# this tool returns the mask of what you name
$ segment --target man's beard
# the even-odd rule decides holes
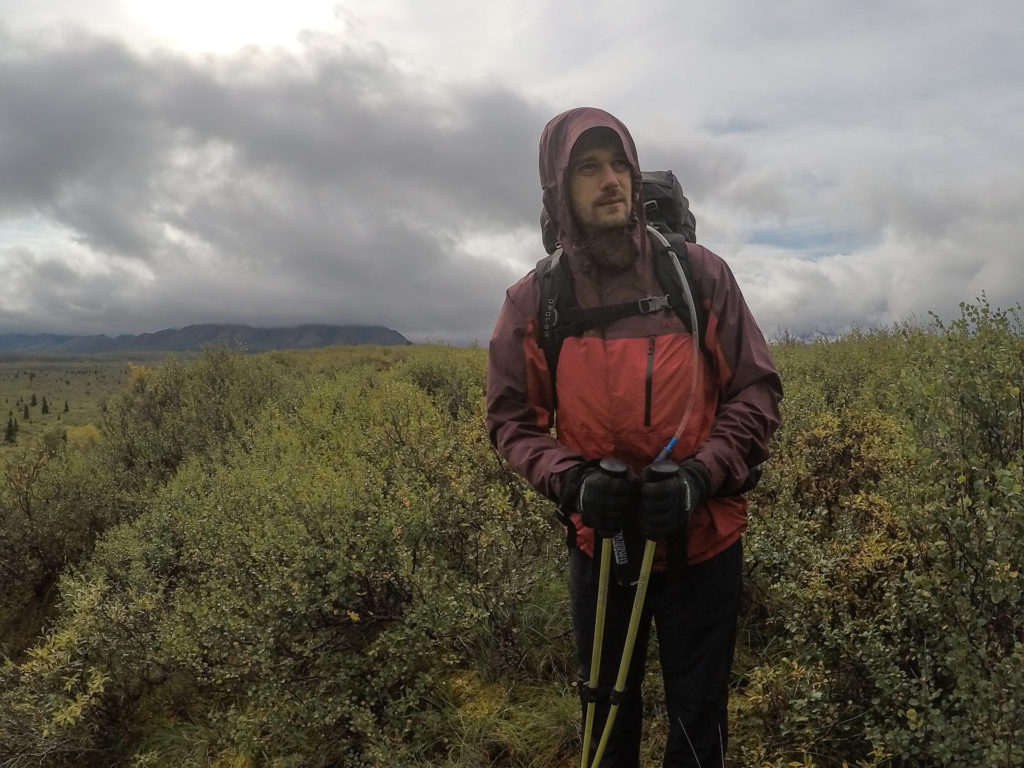
[[[615,272],[622,272],[634,265],[638,255],[638,246],[629,227],[616,227],[590,232],[586,240],[586,249],[594,266],[602,271]]]

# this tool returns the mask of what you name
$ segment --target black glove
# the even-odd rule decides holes
[[[563,510],[570,503],[580,513],[583,524],[597,530],[601,536],[610,536],[620,530],[625,516],[636,504],[637,498],[638,478],[624,463],[615,459],[608,458],[581,464],[567,472],[563,488]]]
[[[646,538],[657,541],[669,534],[685,527],[688,523],[692,512],[707,499],[710,482],[709,473],[703,465],[691,458],[678,465],[669,461],[657,462],[645,468],[640,495],[640,506],[639,525]]]

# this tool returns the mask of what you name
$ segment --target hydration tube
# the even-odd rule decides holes
[[[687,405],[682,418],[675,433],[656,458],[655,463],[669,458],[673,449],[684,431],[691,415],[695,401],[700,369],[702,362],[700,350],[700,330],[697,311],[690,286],[676,254],[672,249],[667,239],[656,229],[648,224],[647,230],[650,235],[656,238],[667,251],[680,283],[689,309],[691,330],[694,346],[694,364],[691,368],[690,392]]]

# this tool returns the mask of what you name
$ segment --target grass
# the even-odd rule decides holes
[[[5,442],[0,432],[0,456],[11,450],[41,443],[53,439],[66,439],[70,442],[86,442],[94,438],[106,403],[123,389],[129,375],[129,361],[123,358],[47,357],[33,357],[20,355],[0,356],[0,428],[5,428],[11,418],[16,421],[18,429],[14,444]]]

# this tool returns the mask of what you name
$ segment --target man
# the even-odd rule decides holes
[[[664,766],[721,766],[727,745],[727,697],[741,587],[742,555],[740,537],[746,525],[746,500],[740,495],[751,469],[765,460],[771,435],[778,426],[781,385],[769,351],[726,264],[701,246],[689,245],[685,255],[708,318],[701,346],[671,308],[629,316],[564,340],[553,377],[540,344],[539,278],[535,269],[509,289],[490,342],[487,403],[489,438],[511,466],[563,510],[570,535],[570,593],[581,691],[589,678],[597,587],[595,530],[660,541],[626,687],[601,766],[639,766],[642,710],[641,684],[651,621],[656,625],[670,722]],[[639,164],[633,140],[620,120],[596,108],[577,108],[554,117],[544,129],[540,143],[540,174],[545,208],[551,219],[581,308],[615,305],[665,293],[654,272],[655,244],[646,229]],[[632,606],[633,589],[627,580],[609,588],[599,686],[596,692],[595,747],[606,717]],[[648,465],[678,430],[669,472],[653,472]],[[608,471],[608,457],[626,464],[627,472]]]

